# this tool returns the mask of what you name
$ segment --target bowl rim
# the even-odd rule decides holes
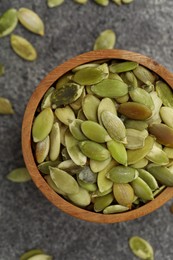
[[[110,223],[121,222],[135,219],[141,217],[150,213],[157,209],[173,197],[173,187],[166,187],[155,199],[140,207],[123,213],[107,214],[91,212],[74,205],[64,199],[54,191],[50,187],[40,173],[37,168],[32,151],[31,142],[31,131],[35,112],[44,94],[52,84],[64,74],[76,67],[85,63],[93,62],[98,60],[111,59],[115,59],[135,61],[159,75],[173,90],[173,74],[164,67],[151,58],[135,52],[117,49],[115,50],[99,50],[87,52],[74,57],[59,65],[48,74],[38,85],[32,95],[26,107],[23,119],[21,136],[22,142],[22,150],[25,163],[33,181],[38,188],[49,201],[62,211],[77,218],[87,221],[101,223]]]

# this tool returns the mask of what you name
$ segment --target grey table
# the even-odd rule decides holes
[[[20,133],[24,110],[30,96],[41,79],[57,65],[78,54],[91,50],[95,39],[102,30],[110,28],[117,32],[117,48],[135,51],[150,56],[173,72],[173,0],[135,0],[133,4],[127,5],[119,8],[112,3],[106,8],[98,6],[91,1],[85,6],[78,5],[68,0],[59,8],[49,9],[46,4],[46,0],[25,1],[21,0],[0,0],[0,13],[11,7],[17,8],[26,7],[33,9],[42,17],[45,23],[46,33],[44,37],[37,36],[27,31],[19,24],[14,33],[24,36],[37,48],[39,57],[34,63],[27,62],[19,58],[10,48],[9,37],[0,39],[0,63],[4,63],[6,71],[5,76],[0,77],[0,95],[9,98],[14,105],[15,112],[14,116],[0,116],[0,260],[18,260],[20,254],[32,248],[38,247],[53,255],[56,260],[118,260],[135,259],[128,247],[128,238],[134,235],[139,235],[151,242],[154,248],[156,260],[173,260],[173,215],[168,211],[171,201],[152,214],[133,221],[115,224],[97,224],[81,221],[63,213],[48,202],[32,182],[21,184],[15,184],[6,180],[6,176],[10,170],[24,165],[22,157]]]

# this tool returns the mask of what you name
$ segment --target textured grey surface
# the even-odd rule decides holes
[[[112,3],[106,8],[97,6],[91,1],[85,6],[80,6],[69,0],[59,8],[49,9],[46,5],[46,0],[25,1],[21,0],[0,0],[0,13],[11,7],[17,8],[22,7],[32,8],[43,18],[46,28],[46,33],[44,37],[39,37],[27,31],[19,24],[14,33],[22,35],[31,41],[38,50],[39,57],[36,62],[31,63],[22,60],[11,50],[8,36],[0,40],[0,63],[4,63],[6,70],[6,75],[0,78],[0,95],[8,98],[13,102],[16,113],[12,116],[0,116],[0,260],[18,260],[20,254],[27,250],[35,247],[42,248],[47,252],[53,255],[55,260],[118,260],[135,259],[128,247],[128,238],[134,235],[139,235],[150,241],[154,248],[156,260],[173,260],[173,227],[172,223],[173,217],[169,211],[171,201],[153,213],[137,220],[124,223],[106,225],[89,223],[73,218],[63,213],[50,204],[37,189],[31,181],[25,184],[15,184],[8,181],[5,177],[10,170],[23,165],[20,138],[20,130],[25,106],[31,94],[40,80],[57,65],[78,54],[91,50],[95,39],[102,30],[110,28],[117,32],[117,48],[132,50],[150,56],[173,72],[173,0],[135,0],[133,4],[119,8]]]

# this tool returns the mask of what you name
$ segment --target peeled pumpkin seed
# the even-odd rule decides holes
[[[66,193],[56,186],[55,182],[52,180],[50,175],[47,175],[44,177],[50,187],[56,192],[61,195],[66,195]]]
[[[160,80],[161,81],[157,81],[156,84],[156,91],[159,97],[162,101],[164,105],[164,106],[173,108],[173,93],[169,86],[164,82]]]
[[[133,189],[136,196],[144,200],[153,200],[153,195],[152,191],[148,185],[144,180],[139,177],[138,177],[132,181],[131,184]]]
[[[140,160],[134,164],[131,165],[131,167],[138,169],[144,168],[146,165],[147,167],[148,161],[146,158],[144,158]]]
[[[75,194],[79,192],[79,186],[77,182],[71,175],[64,171],[57,168],[51,167],[50,168],[50,174],[51,178],[57,187],[65,193],[69,195],[70,194]]]
[[[30,260],[52,260],[53,259],[52,256],[44,254],[38,254],[40,255],[35,255],[27,259]]]
[[[14,52],[19,56],[24,59],[28,61],[32,61],[36,60],[37,56],[37,52],[36,50],[30,42],[24,38],[18,35],[12,34],[10,40],[11,46]]]
[[[78,99],[72,103],[70,105],[73,110],[78,110],[82,107],[82,103],[83,99],[86,95],[85,89],[83,89],[82,93]]]
[[[86,189],[79,187],[79,192],[75,194],[71,194],[71,196],[69,193],[68,197],[70,200],[71,201],[76,205],[81,207],[85,207],[89,205],[91,201],[91,197],[89,193]]]
[[[0,114],[14,114],[14,110],[13,110],[11,102],[6,98],[0,97]]]
[[[80,187],[81,187],[86,190],[91,192],[95,192],[97,190],[97,186],[96,183],[87,183],[79,179],[78,174],[77,177],[77,181]]]
[[[98,69],[99,69],[104,72],[107,76],[105,77],[108,78],[109,76],[109,68],[107,64],[108,63],[104,63],[100,65],[99,65]]]
[[[169,160],[165,152],[154,144],[151,150],[146,156],[147,159],[152,162],[159,165],[165,165],[169,163]]]
[[[150,125],[154,123],[159,123],[161,122],[161,118],[159,112],[162,105],[162,100],[158,97],[156,92],[154,90],[151,94],[150,92],[151,99],[152,97],[154,104],[154,111],[153,109],[152,114],[150,118],[145,121]]]
[[[56,122],[52,127],[52,129],[50,133],[50,149],[49,156],[51,161],[53,161],[57,160],[58,157],[60,152],[60,128],[59,123]]]
[[[164,147],[163,150],[166,154],[169,159],[173,159],[173,148]]]
[[[58,168],[67,172],[72,175],[73,175],[80,172],[83,168],[83,167],[76,165],[72,160],[68,159],[64,161],[62,161],[62,162],[58,164]]]
[[[111,140],[111,139],[107,132],[102,126],[95,122],[91,121],[84,121],[83,123],[82,121],[81,127],[82,131],[87,138],[98,143],[104,143],[110,140]]]
[[[96,183],[97,178],[97,174],[93,172],[92,172],[89,166],[85,166],[80,172],[78,176],[79,179],[86,183]]]
[[[73,74],[74,73],[82,69],[87,68],[95,68],[99,66],[99,64],[95,63],[86,63],[88,64],[83,64],[78,66],[73,69],[72,70]]]
[[[149,70],[146,68],[140,65],[135,69],[134,68],[133,72],[138,79],[144,83],[148,85],[151,85],[153,82],[154,84],[154,82],[156,78],[155,78],[154,74],[151,73],[150,70]]]
[[[65,138],[65,142],[68,153],[70,157],[76,165],[78,165],[82,166],[86,164],[87,158],[84,153],[80,151],[79,147],[80,143],[78,143],[78,141],[73,137],[69,131],[66,131]]]
[[[95,198],[94,209],[95,212],[100,212],[104,210],[105,208],[111,204],[114,198],[112,194],[113,193],[109,194],[108,194],[104,196]]]
[[[49,88],[47,92],[45,94],[43,99],[41,103],[41,108],[42,110],[48,107],[51,107],[51,96],[54,90],[54,88],[52,87],[50,88]]]
[[[70,81],[72,77],[72,73],[70,72],[68,72],[66,73],[59,78],[56,83],[55,87],[57,90],[67,83],[70,83]]]
[[[131,88],[129,92],[129,94],[132,100],[135,102],[146,105],[149,109],[153,110],[154,108],[154,103],[149,93],[143,89],[141,88],[133,88],[133,89]]]
[[[17,14],[17,10],[13,8],[11,8],[9,9],[0,16],[0,38],[4,37],[8,35],[14,30],[17,25],[18,21]]]
[[[119,142],[126,143],[126,130],[124,125],[120,118],[112,113],[108,111],[103,111],[101,114],[101,118],[102,122],[108,133],[112,139],[117,141]]]
[[[101,115],[103,111],[108,111],[112,113],[113,114],[117,115],[116,107],[115,104],[112,99],[108,98],[103,98],[100,102],[98,108],[98,120],[100,125],[102,125]]]
[[[150,134],[152,134],[155,138],[156,136],[156,140],[161,144],[165,145],[167,147],[173,148],[173,129],[164,124],[160,123],[162,124],[153,124],[149,126],[149,130]]]
[[[125,72],[124,77],[124,81],[126,84],[135,88],[139,87],[138,81],[133,72],[131,71],[127,71],[129,72]]]
[[[125,102],[127,103],[120,104],[118,108],[118,112],[123,115],[127,117],[127,118],[139,120],[144,120],[148,118],[152,115],[152,111],[146,105],[135,102]]]
[[[83,121],[79,119],[74,119],[73,122],[72,121],[69,125],[69,129],[74,138],[80,141],[86,140],[87,139],[85,135],[83,134],[81,129],[81,125]]]
[[[100,100],[96,97],[92,95],[89,94],[85,96],[83,100],[82,106],[83,112],[87,119],[93,121],[97,122],[97,113],[98,107],[100,103]]]
[[[112,141],[108,141],[107,144],[108,149],[113,158],[119,163],[126,166],[127,164],[127,152],[124,145],[123,144],[118,142],[114,140],[110,140]]]
[[[18,18],[21,24],[30,31],[36,34],[38,34],[42,36],[44,35],[44,24],[40,17],[33,11],[27,8],[20,8],[18,11]]]
[[[114,79],[119,80],[123,82],[122,78],[116,73],[113,73],[109,72],[109,77],[107,78],[112,79]],[[125,81],[125,83],[126,83],[126,82]]]
[[[133,189],[130,184],[120,184],[114,183],[113,186],[113,193],[116,201],[121,205],[126,207],[131,208],[132,204],[134,200],[134,193]]]
[[[97,3],[99,5],[103,6],[107,6],[109,4],[109,0],[94,0],[96,4]]]
[[[90,167],[92,171],[96,173],[102,171],[110,162],[111,161],[111,157],[103,161],[97,161],[90,159]]]
[[[120,166],[115,166],[117,167],[113,167],[106,175],[106,177],[112,181],[112,182],[117,183],[128,183],[132,181],[138,177],[138,172],[137,170],[130,167]]]
[[[156,180],[153,176],[152,174],[147,171],[143,169],[138,169],[139,177],[144,181],[145,181],[152,191],[153,191],[159,188],[158,184]]]
[[[53,167],[57,167],[60,162],[61,161],[58,160],[54,161],[46,161],[41,163],[37,166],[40,172],[44,174],[49,174],[50,172],[49,168],[50,166]]]
[[[38,142],[44,140],[50,132],[52,128],[54,119],[54,116],[52,110],[50,108],[46,108],[38,114],[36,118],[34,120],[32,130],[32,134],[33,140],[34,142]]]
[[[47,4],[49,8],[55,8],[53,7],[59,6],[64,3],[64,0],[47,0]]]
[[[149,164],[151,165],[148,165],[147,169],[154,177],[158,182],[164,185],[169,186],[173,186],[173,172],[170,171],[167,167],[163,166],[159,166],[154,164]]]
[[[153,249],[149,243],[145,240],[142,238],[138,236],[134,236],[129,239],[129,244],[130,248],[134,254],[135,255],[141,259],[148,260],[146,259],[150,260],[154,260],[154,256]]]
[[[20,256],[20,260],[27,260],[31,257],[37,255],[45,253],[42,251],[44,250],[38,249],[34,249],[30,250],[24,253]]]
[[[129,210],[129,208],[122,205],[109,205],[111,206],[107,206],[103,211],[104,214],[111,214],[124,212]]]
[[[42,163],[46,158],[49,152],[50,144],[50,139],[48,135],[44,140],[41,141],[36,143],[36,146],[35,155],[37,163]]]
[[[114,64],[113,64],[109,67],[110,71],[110,72],[115,73],[119,73],[123,72],[130,71],[138,67],[138,63],[131,61],[125,61],[125,62]]]
[[[128,92],[128,86],[122,81],[114,79],[103,79],[100,83],[96,84],[91,87],[92,92],[101,97],[105,97],[114,98],[123,96],[127,94]]]
[[[141,131],[134,129],[129,129],[131,128],[127,129],[126,130],[127,144],[125,144],[125,147],[128,149],[132,150],[139,149],[143,147],[144,147],[145,141],[146,137],[147,139],[148,133],[146,130]]]
[[[162,119],[163,122],[168,126],[172,128],[173,128],[173,108],[169,107],[161,107],[160,111],[160,115]]]
[[[58,119],[63,123],[68,126],[71,122],[73,122],[74,119],[75,121],[75,115],[73,111],[70,107],[71,106],[66,106],[62,108],[58,108],[55,110],[55,114]]]
[[[106,30],[100,33],[100,34],[97,38],[95,42],[93,50],[94,48],[94,50],[109,49],[113,49],[115,45],[116,40],[116,36],[114,32],[112,30],[108,29],[109,30]]]
[[[148,127],[148,124],[144,121],[136,120],[132,120],[128,119],[124,121],[124,124],[127,129],[135,129],[141,131],[142,131]]]
[[[7,175],[7,179],[13,182],[21,183],[26,182],[30,180],[31,180],[31,175],[30,177],[28,170],[24,167],[20,167],[22,168],[17,168],[13,170]]]

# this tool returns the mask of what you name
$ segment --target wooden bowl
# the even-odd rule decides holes
[[[75,217],[88,221],[102,223],[109,223],[120,222],[134,219],[148,214],[155,210],[161,206],[173,197],[173,188],[168,187],[159,195],[155,199],[140,207],[136,209],[127,212],[115,214],[105,215],[101,213],[94,213],[78,207],[70,203],[64,199],[51,189],[38,170],[35,162],[32,150],[31,143],[31,131],[34,115],[39,104],[43,96],[50,86],[59,78],[65,73],[82,64],[98,60],[105,59],[120,59],[134,61],[146,67],[160,76],[164,80],[168,83],[171,88],[173,88],[173,74],[171,73],[165,68],[150,58],[140,54],[124,50],[99,50],[97,51],[93,51],[79,55],[69,60],[62,65],[58,66],[45,77],[40,83],[34,92],[30,99],[25,111],[22,128],[22,146],[24,159],[28,170],[32,178],[36,185],[42,193],[46,196],[48,200],[58,208],[67,213]]]

